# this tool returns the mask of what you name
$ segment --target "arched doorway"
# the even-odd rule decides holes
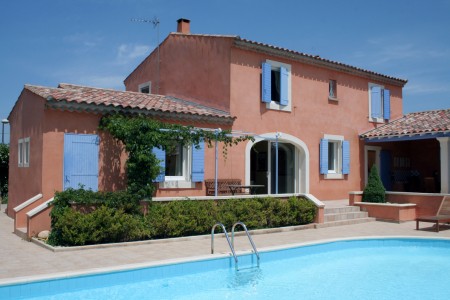
[[[276,164],[276,144],[274,138],[275,134],[267,134],[258,136],[254,142],[248,142],[246,150],[246,184],[265,185],[258,190],[258,194],[276,194],[276,179],[278,175],[278,194],[295,193],[309,193],[309,154],[305,144],[300,140],[292,136],[285,134],[281,134],[281,138],[278,139],[278,174]]]

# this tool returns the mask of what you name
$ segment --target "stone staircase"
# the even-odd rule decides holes
[[[359,207],[355,206],[346,206],[342,207],[335,207],[329,208],[325,207],[324,212],[324,224],[318,224],[317,228],[329,227],[334,226],[347,225],[363,223],[375,221],[375,218],[369,217],[367,212],[361,212]]]

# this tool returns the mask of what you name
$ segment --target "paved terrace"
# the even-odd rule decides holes
[[[0,262],[0,283],[26,279],[20,277],[41,276],[65,272],[80,272],[123,265],[149,263],[165,260],[196,257],[210,255],[210,236],[205,236],[181,241],[176,239],[160,243],[119,246],[104,248],[87,249],[61,252],[53,252],[33,243],[22,240],[13,233],[13,221],[1,211],[0,216],[0,252],[2,258]],[[450,238],[450,227],[442,226],[440,233],[432,232],[431,223],[421,223],[421,231],[415,231],[415,222],[406,222],[401,224],[378,221],[366,223],[332,227],[253,235],[254,241],[259,250],[263,248],[341,238],[380,236],[398,236]],[[225,240],[217,235],[215,239],[215,247],[216,253],[230,252]],[[246,237],[237,237],[235,242],[237,251],[250,250],[250,245]],[[339,203],[327,204],[335,206]]]

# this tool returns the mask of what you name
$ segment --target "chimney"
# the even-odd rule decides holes
[[[177,32],[185,34],[189,34],[190,32],[190,20],[181,18],[177,20],[178,25],[177,26]]]

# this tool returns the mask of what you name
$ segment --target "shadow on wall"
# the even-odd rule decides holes
[[[109,191],[126,190],[126,182],[125,169],[126,155],[124,154],[123,145],[118,141],[112,138],[110,134],[103,132],[99,133],[101,141],[100,151],[99,182],[99,186],[100,190]]]

